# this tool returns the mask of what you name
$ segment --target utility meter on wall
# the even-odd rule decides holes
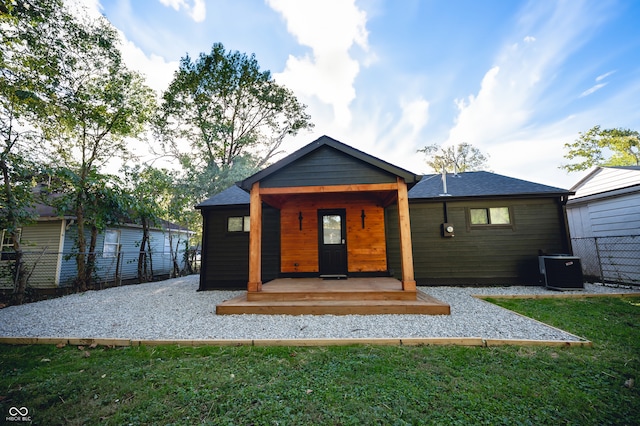
[[[449,223],[444,223],[441,225],[442,235],[444,237],[454,237],[454,229],[453,224]]]

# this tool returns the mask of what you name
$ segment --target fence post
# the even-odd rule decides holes
[[[603,285],[605,282],[604,275],[600,253],[598,241],[598,237],[594,237],[594,241],[596,250],[597,261],[600,274],[601,282]]]
[[[18,285],[20,277],[21,266],[22,258],[23,254],[19,256],[18,257],[14,263],[15,267],[15,274],[13,286],[13,291],[12,291],[15,295],[17,288],[18,290]]]
[[[116,286],[120,286],[121,284],[120,272],[121,262],[122,251],[121,250],[121,245],[119,244],[117,248],[117,254],[116,267],[114,280]]]

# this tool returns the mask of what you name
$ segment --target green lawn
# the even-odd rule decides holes
[[[559,424],[594,425],[613,424],[640,425],[640,392],[637,384],[640,368],[640,297],[579,299],[501,300],[495,302],[594,341],[594,347],[555,348],[535,347],[397,347],[379,346],[315,347],[135,347],[113,348],[102,347],[0,346],[0,421],[5,421],[11,407],[27,407],[34,425],[114,424],[249,424],[262,425],[309,424],[350,425],[375,424],[515,424],[520,425]]]

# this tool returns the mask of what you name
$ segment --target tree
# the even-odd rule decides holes
[[[37,131],[36,124],[47,117],[51,100],[56,96],[51,83],[57,74],[57,67],[64,52],[56,42],[56,36],[70,23],[70,18],[62,6],[62,1],[32,2],[23,0],[0,4],[0,101],[0,207],[0,229],[5,229],[13,245],[14,276],[13,302],[19,304],[23,302],[27,281],[23,260],[23,253],[20,237],[20,229],[34,218],[34,194],[33,189],[35,181],[42,168],[40,146],[41,133]]]
[[[417,151],[426,154],[426,162],[435,172],[440,173],[444,170],[447,172],[461,172],[478,170],[482,170],[488,166],[488,160],[487,155],[483,154],[480,150],[469,143],[464,142],[454,146],[442,147],[436,144],[427,146]]]
[[[559,166],[569,172],[586,170],[595,166],[619,166],[640,165],[640,135],[638,131],[622,128],[602,129],[598,124],[586,132],[580,132],[578,138],[572,143],[566,143],[564,146],[567,151],[564,156],[568,160],[578,159],[578,162]]]
[[[99,233],[105,229],[110,223],[121,223],[129,218],[129,208],[131,204],[127,194],[122,189],[124,185],[116,175],[100,173],[95,167],[87,170],[71,168],[64,165],[60,167],[48,169],[53,176],[50,189],[56,196],[49,201],[56,209],[61,216],[74,216],[76,225],[75,246],[75,257],[78,274],[74,283],[77,290],[86,291],[94,277],[97,255],[96,248]]]
[[[204,176],[209,183],[205,196],[209,196],[231,182],[220,182],[237,164],[241,162],[245,177],[265,165],[278,151],[284,138],[312,127],[309,116],[305,111],[306,106],[299,103],[291,91],[275,83],[269,71],[261,71],[254,55],[248,56],[239,52],[226,52],[222,44],[216,43],[209,54],[202,53],[194,62],[188,55],[183,58],[171,84],[163,96],[163,102],[157,122],[158,136],[166,153],[178,159],[184,170],[189,173]],[[187,143],[189,151],[181,147]]]
[[[138,265],[138,281],[143,282],[151,281],[153,277],[153,260],[150,233],[151,227],[161,225],[168,217],[174,181],[172,176],[167,170],[136,166],[132,168],[125,168],[124,173],[126,177],[127,190],[131,198],[131,205],[129,206],[130,218],[141,225],[143,233],[139,246]]]
[[[185,228],[196,231],[195,235],[185,240],[180,240],[182,233],[175,233],[178,237],[176,241],[173,233],[169,231],[170,253],[173,265],[173,273],[181,272],[178,263],[178,245],[181,243],[185,244],[185,248],[190,249],[185,252],[184,264],[187,274],[192,273],[191,265],[188,261],[188,252],[191,252],[191,242],[195,240],[199,249],[202,238],[202,216],[193,207],[195,203],[203,198],[194,198],[193,187],[193,181],[190,180],[190,175],[184,175],[180,176],[174,175],[174,182],[168,206],[168,219],[172,222]],[[237,166],[231,170],[238,170]],[[195,252],[191,254],[195,257]]]
[[[65,196],[59,201],[62,208],[70,208],[76,219],[78,229],[76,262],[78,273],[76,288],[81,291],[86,291],[94,271],[97,235],[113,217],[113,204],[120,202],[116,199],[118,187],[111,176],[101,173],[102,167],[113,158],[129,159],[130,154],[127,144],[127,138],[140,136],[153,113],[156,100],[151,89],[144,85],[142,76],[127,69],[122,60],[118,45],[118,35],[105,18],[93,21],[86,19],[75,21],[73,27],[62,34],[58,41],[67,53],[60,67],[55,88],[57,97],[55,108],[51,110],[50,120],[44,123],[45,134],[53,149],[52,161],[62,167],[63,172],[60,178],[64,182]],[[88,245],[85,230],[90,232]]]

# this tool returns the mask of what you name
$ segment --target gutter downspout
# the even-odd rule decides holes
[[[573,255],[573,250],[570,233],[567,214],[566,205],[568,201],[568,195],[562,195],[559,199],[559,211],[561,216],[561,220],[562,232],[565,237],[563,243],[563,251],[566,247],[568,254]]]
[[[56,263],[56,270],[54,278],[54,284],[56,288],[60,287],[61,276],[62,270],[62,263],[63,259],[66,233],[67,225],[67,219],[62,218],[61,222],[58,246],[58,251]]]

